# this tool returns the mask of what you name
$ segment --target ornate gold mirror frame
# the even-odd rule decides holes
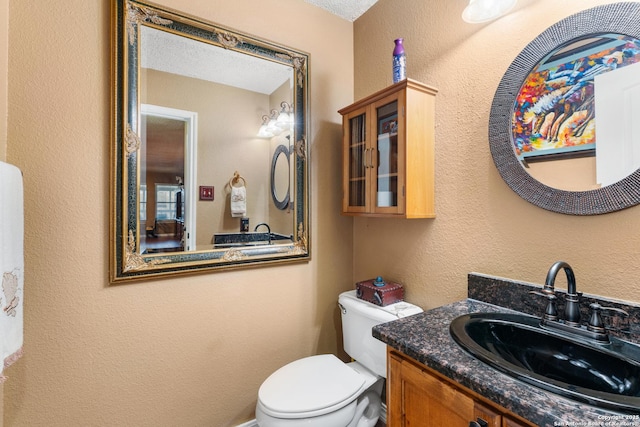
[[[112,55],[113,73],[112,94],[110,204],[110,279],[112,283],[198,272],[209,272],[223,269],[308,261],[310,257],[309,230],[309,185],[308,154],[306,139],[308,124],[308,54],[285,47],[172,10],[164,9],[151,3],[128,0],[112,0]],[[292,153],[290,162],[292,167],[291,200],[292,234],[285,239],[273,238],[272,232],[264,242],[216,246],[212,240],[210,248],[175,252],[150,253],[140,249],[141,238],[146,231],[140,222],[141,102],[140,74],[142,27],[147,27],[251,57],[270,63],[276,63],[291,68],[290,79],[293,93],[292,112],[295,119],[291,128]]]

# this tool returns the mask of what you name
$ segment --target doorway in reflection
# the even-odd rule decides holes
[[[189,169],[188,160],[194,156],[189,154],[196,142],[192,140],[190,128],[195,120],[195,113],[187,112],[150,105],[143,105],[141,119],[141,146],[139,211],[140,247],[141,253],[178,252],[185,251],[190,242],[191,226],[187,213],[195,214],[195,204],[189,194],[193,186],[189,175],[184,172]]]

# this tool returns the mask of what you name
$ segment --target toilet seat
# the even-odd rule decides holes
[[[326,354],[303,358],[290,363],[276,371],[263,383],[258,392],[259,404],[268,415],[280,418],[295,418],[319,416],[337,410],[353,401],[368,384],[367,378],[331,354]]]

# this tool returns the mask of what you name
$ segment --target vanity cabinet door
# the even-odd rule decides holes
[[[516,421],[518,417],[501,407],[465,388],[459,384],[437,374],[418,362],[388,347],[387,406],[387,427],[469,427],[473,422],[490,427],[534,427],[534,424],[523,421]]]
[[[422,369],[417,365],[406,359],[390,354],[389,361],[388,384],[389,388],[388,399],[388,427],[467,427],[474,414],[474,400],[459,392],[454,388],[438,379]]]

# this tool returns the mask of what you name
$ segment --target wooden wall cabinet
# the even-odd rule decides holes
[[[471,422],[475,421],[484,426],[478,419],[485,422],[487,427],[535,427],[535,425],[520,419],[506,410],[430,369],[423,365],[388,347],[387,406],[387,427],[469,427]]]
[[[436,89],[407,78],[338,111],[343,117],[343,192],[342,213],[349,215],[401,217],[408,218],[435,218],[435,200],[434,121]]]

